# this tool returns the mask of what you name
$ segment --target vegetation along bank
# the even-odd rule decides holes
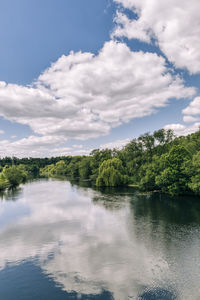
[[[0,159],[0,189],[17,186],[28,178],[42,176],[48,177],[65,176],[70,179],[81,180],[85,180],[93,182],[99,187],[109,187],[131,185],[137,185],[140,190],[147,191],[159,191],[172,195],[195,194],[200,195],[200,130],[194,133],[184,136],[176,137],[172,130],[168,130],[160,129],[152,134],[146,133],[131,141],[121,150],[114,149],[94,150],[87,156],[67,156],[47,158],[26,158],[20,159],[7,157]]]

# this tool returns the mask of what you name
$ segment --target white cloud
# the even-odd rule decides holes
[[[116,36],[117,37],[121,37],[125,36],[129,39],[138,39],[144,42],[150,43],[151,41],[151,39],[148,33],[148,25],[143,22],[139,22],[138,20],[131,20],[124,14],[118,11],[117,12],[116,16],[114,20],[118,25],[112,34],[112,38]]]
[[[121,149],[127,144],[130,142],[130,139],[128,138],[124,139],[119,140],[121,139],[112,142],[100,145],[100,149]]]
[[[89,155],[89,154],[91,151],[91,149],[82,149],[79,147],[75,148],[73,145],[71,149],[71,147],[65,147],[55,148],[49,151],[49,155],[52,156],[70,156],[85,155]],[[82,144],[81,146],[83,147]]]
[[[183,121],[186,123],[193,123],[199,121],[197,120],[199,119],[192,116],[186,115],[184,116],[183,117]]]
[[[32,86],[22,86],[0,82],[0,115],[6,119],[30,126],[34,133],[41,136],[33,136],[11,143],[6,142],[8,147],[4,154],[8,156],[8,149],[12,152],[19,152],[28,155],[38,155],[44,149],[54,148],[71,138],[82,140],[93,138],[108,134],[112,128],[132,119],[149,115],[168,104],[170,99],[190,98],[195,93],[195,89],[186,87],[180,78],[171,74],[167,69],[164,58],[152,53],[132,52],[125,44],[112,41],[106,43],[97,56],[90,53],[71,53],[67,56],[63,56],[44,72]]]
[[[189,126],[187,126],[182,124],[176,123],[178,124],[169,124],[164,127],[166,130],[171,129],[172,129],[177,136],[185,136],[192,133],[196,131],[198,131],[198,130],[200,126],[200,122],[197,122]]]
[[[186,135],[194,132],[199,130],[200,126],[200,97],[196,97],[195,99],[191,101],[189,105],[184,109],[182,110],[183,116],[183,120],[186,124],[169,124],[164,127],[167,129],[173,129],[176,134],[179,135]],[[188,125],[188,122],[189,123],[191,124]]]
[[[0,130],[0,134],[4,134],[5,133],[4,130]]]
[[[52,136],[41,136],[43,137],[35,136],[29,136],[28,138],[24,138],[16,141],[2,140],[0,142],[0,155],[1,157],[6,156],[29,157],[30,157],[50,156],[51,150],[58,146],[62,143],[62,139],[60,137]]]
[[[198,117],[196,116],[200,117],[200,97],[196,97],[189,105],[189,106],[184,109],[183,112],[184,115],[192,117],[192,116],[195,117],[193,116]]]
[[[120,13],[116,16],[117,27],[112,35],[120,37],[125,36],[129,38],[135,38],[147,42],[155,39],[160,48],[170,61],[178,68],[187,68],[190,73],[200,73],[200,44],[199,40],[200,32],[200,21],[199,17],[200,5],[200,0],[170,0],[166,1],[150,0],[116,0],[114,1],[121,4],[126,8],[130,9],[139,16],[136,20],[129,20],[124,14]]]
[[[73,148],[82,149],[83,147],[84,146],[80,144],[76,145],[76,144],[72,146]]]
[[[88,155],[91,151],[91,149],[83,149],[79,148],[62,146],[63,141],[60,137],[46,136],[41,137],[35,136],[29,136],[28,138],[24,138],[16,141],[2,140],[0,142],[0,157],[7,156],[15,156],[20,158],[25,157],[42,157],[63,156]]]

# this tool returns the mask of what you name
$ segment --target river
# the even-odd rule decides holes
[[[67,181],[41,179],[27,183],[15,191],[10,191],[2,195],[0,201],[0,300],[62,300],[71,299],[120,300],[135,299],[152,300],[156,299],[163,300],[179,299],[184,300],[200,300],[200,199],[185,197],[174,199],[156,194],[152,195],[142,195],[133,189],[108,189],[104,191],[99,191],[91,188],[74,185]]]

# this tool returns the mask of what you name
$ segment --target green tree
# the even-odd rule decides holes
[[[74,179],[79,179],[80,176],[79,171],[79,164],[81,160],[81,156],[76,156],[78,157],[73,157],[70,162],[67,166],[66,173],[67,176],[69,176]]]
[[[148,191],[158,190],[159,188],[159,187],[156,183],[156,175],[157,177],[160,173],[161,169],[161,161],[159,156],[155,155],[154,155],[151,163],[147,163],[142,166],[140,170],[140,178],[139,185],[140,189]]]
[[[188,184],[189,178],[188,173],[185,167],[187,163],[191,158],[191,154],[186,150],[186,148],[180,145],[176,145],[178,146],[173,146],[169,152],[169,153],[162,155],[161,160],[162,165],[162,169],[163,169],[160,175],[156,176],[156,178],[155,183],[160,187],[163,192],[166,192],[174,196],[175,195],[181,194],[187,191],[188,189]]]
[[[53,164],[49,165],[48,165],[42,168],[40,168],[40,176],[45,177],[49,177],[54,175],[54,171],[55,165]]]
[[[92,175],[90,176],[92,180],[96,181],[96,180],[98,176],[98,171],[99,167],[102,163],[104,161],[112,158],[112,150],[110,149],[105,149],[101,150],[99,149],[95,149],[90,153],[91,159],[91,165],[90,163]]]
[[[2,172],[1,174],[0,172],[0,191],[2,191],[6,189],[8,186],[9,188],[9,182],[5,177]]]
[[[189,185],[190,189],[196,194],[200,195],[200,151],[198,151],[196,155],[193,156],[192,162],[189,169],[190,171],[191,179],[188,185]]]
[[[154,131],[153,136],[159,145],[163,145],[168,144],[173,140],[175,136],[174,135],[173,130],[169,129],[170,130],[160,129],[156,131]]]
[[[66,174],[67,165],[66,164],[64,160],[59,160],[61,161],[58,161],[53,169],[54,170],[52,170],[55,175],[59,175],[62,176]]]
[[[89,157],[83,157],[79,164],[79,171],[80,177],[82,180],[87,179],[89,179],[92,173],[91,172],[91,158]]]
[[[3,170],[3,175],[8,182],[9,182],[10,186],[14,187],[19,185],[20,183],[24,182],[27,177],[27,172],[26,172],[24,167],[21,165],[22,166],[5,167]]]
[[[128,179],[126,175],[124,175],[124,169],[121,161],[117,158],[113,158],[105,161],[101,164],[99,170],[99,174],[96,181],[96,185],[100,187],[101,186],[113,187],[116,186],[122,186],[128,183]]]
[[[139,137],[138,139],[143,145],[144,150],[146,150],[147,158],[148,161],[152,161],[153,154],[153,150],[155,146],[155,140],[154,136],[147,132],[147,133],[144,134]]]

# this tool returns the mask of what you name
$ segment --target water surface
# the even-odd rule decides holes
[[[200,300],[200,200],[192,198],[179,198],[173,200],[160,195],[144,196],[131,189],[97,191],[90,188],[79,187],[66,181],[52,180],[39,180],[26,184],[16,191],[1,195],[0,202],[0,299],[7,300],[32,300],[97,299],[108,300],[113,299],[117,300],[134,299],[152,300],[156,299],[163,300],[179,299],[184,300]]]

